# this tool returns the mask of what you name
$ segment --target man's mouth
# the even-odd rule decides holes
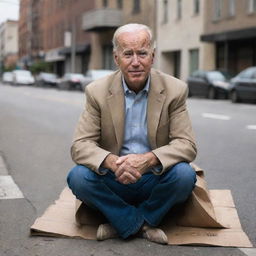
[[[132,70],[128,72],[134,74],[139,74],[143,73],[143,70]]]

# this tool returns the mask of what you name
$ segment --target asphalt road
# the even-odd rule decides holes
[[[13,178],[24,197],[15,199],[0,199],[0,256],[78,256],[82,255],[86,256],[147,255],[195,255],[199,256],[214,255],[224,256],[239,255],[255,256],[255,249],[242,251],[236,248],[203,247],[187,246],[165,246],[154,244],[142,239],[136,239],[129,241],[122,241],[117,239],[100,242],[77,239],[42,237],[30,237],[29,230],[35,219],[43,213],[48,206],[56,200],[66,184],[66,175],[73,164],[70,158],[69,150],[75,125],[84,105],[84,96],[81,92],[29,87],[17,87],[0,84],[0,160],[3,159],[9,175]],[[209,189],[231,189],[243,229],[247,233],[255,248],[256,242],[256,206],[255,202],[256,194],[255,184],[256,178],[256,105],[250,104],[233,104],[228,101],[199,99],[192,98],[188,100],[188,105],[197,140],[199,152],[195,163],[205,170]]]

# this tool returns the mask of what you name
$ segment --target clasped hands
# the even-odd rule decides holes
[[[146,171],[146,170],[159,162],[156,156],[151,152],[146,152],[148,153],[140,154],[130,154],[123,156],[119,157],[113,154],[109,154],[104,161],[103,164],[104,167],[112,170],[116,176],[116,180],[123,184],[127,184],[136,183]]]

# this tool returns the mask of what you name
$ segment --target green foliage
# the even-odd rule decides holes
[[[29,68],[29,69],[33,74],[37,74],[41,72],[51,72],[53,68],[52,64],[48,62],[40,61],[38,62],[36,62],[32,64]]]
[[[16,69],[16,65],[12,65],[14,66],[4,67],[3,68],[3,72],[8,72],[12,71]]]

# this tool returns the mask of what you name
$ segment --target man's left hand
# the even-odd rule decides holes
[[[130,154],[125,156],[119,157],[116,163],[118,167],[115,173],[116,178],[120,183],[125,184],[136,183],[146,171],[146,170],[154,165],[155,165],[160,162],[159,161],[155,155],[151,152],[147,152],[149,153],[141,154]]]

